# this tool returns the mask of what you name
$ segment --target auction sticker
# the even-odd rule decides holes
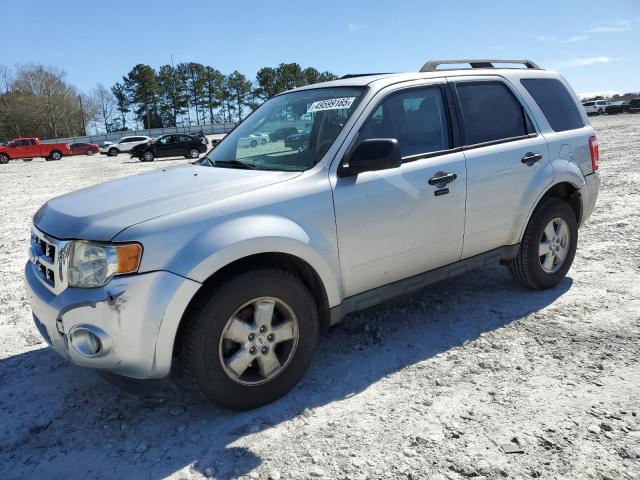
[[[339,98],[329,99],[313,102],[309,108],[308,107],[307,113],[320,111],[342,109],[346,109],[350,108],[354,101],[355,101],[356,97],[343,97]]]

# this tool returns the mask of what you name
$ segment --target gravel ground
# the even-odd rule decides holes
[[[184,161],[174,160],[142,164],[124,157],[66,158],[59,162],[14,162],[0,167],[0,282],[4,288],[0,300],[0,478],[245,478],[430,479],[495,478],[640,479],[640,226],[640,115],[593,118],[593,124],[599,132],[603,181],[596,211],[580,233],[578,252],[570,275],[555,289],[543,292],[526,292],[511,281],[506,269],[499,267],[478,271],[432,287],[410,297],[356,314],[322,335],[312,368],[298,387],[281,401],[251,412],[229,413],[173,388],[158,396],[138,397],[119,392],[92,373],[64,362],[43,343],[32,323],[21,280],[31,214],[50,197],[108,179]]]

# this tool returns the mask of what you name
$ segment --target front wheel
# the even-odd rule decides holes
[[[108,150],[108,156],[109,156],[113,157],[118,155],[119,153],[119,152],[116,148],[112,148]]]
[[[310,292],[298,278],[287,272],[273,269],[259,269],[235,276],[195,305],[186,319],[188,323],[182,336],[182,357],[187,377],[191,379],[208,399],[224,407],[236,410],[251,409],[273,402],[291,390],[303,376],[311,360],[318,336],[318,316],[316,304]]]
[[[602,115],[603,114],[603,110],[601,109],[599,109],[597,113],[598,115]]]
[[[546,200],[536,208],[526,228],[517,257],[510,262],[510,268],[512,275],[526,287],[533,289],[548,289],[557,285],[566,275],[573,261],[576,251],[578,235],[578,225],[574,211],[568,203],[560,199],[551,198]]]
[[[7,164],[9,161],[9,156],[5,154],[0,154],[0,164]]]
[[[146,150],[143,154],[141,158],[141,161],[146,162],[150,162],[154,160],[154,155],[152,151],[148,150]]]
[[[86,153],[87,156],[92,156],[94,153],[94,151],[92,150],[87,150]]]

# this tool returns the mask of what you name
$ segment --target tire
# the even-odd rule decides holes
[[[154,157],[155,159],[153,152],[150,150],[145,150],[140,157],[140,161],[145,162],[149,162],[154,161]]]
[[[598,109],[597,114],[597,115],[601,115],[603,114],[603,110],[602,109]]]
[[[108,156],[114,157],[112,156],[117,156],[119,153],[118,149],[114,148],[110,148],[108,151]]]
[[[268,141],[264,138],[262,138],[261,141],[261,145],[265,145],[267,142]]]
[[[0,164],[7,164],[9,161],[9,156],[5,154],[0,154]]]
[[[88,150],[85,152],[87,156],[91,156],[95,153],[91,150]]]
[[[62,153],[56,150],[55,150],[50,153],[49,157],[46,158],[46,160],[51,161],[57,161],[61,159],[62,157]]]
[[[225,408],[236,410],[247,410],[271,403],[289,392],[303,376],[311,361],[318,336],[318,315],[316,303],[307,288],[298,278],[287,272],[275,269],[258,269],[234,276],[210,294],[203,295],[190,310],[181,339],[181,362],[185,371],[185,377],[193,382],[207,399]],[[271,327],[262,334],[256,325],[254,317],[259,303],[263,312],[275,312],[275,316],[268,315],[268,324],[272,325],[271,320],[278,319],[272,334]],[[233,357],[247,359],[239,376],[231,371],[230,361]],[[232,335],[230,325],[239,318],[243,320],[235,333],[241,332],[242,344],[228,339]],[[279,366],[266,377],[264,372],[269,371],[266,362],[275,355]],[[278,331],[288,331],[291,339],[277,342]],[[276,330],[284,326],[286,330]],[[268,308],[272,302],[274,307]]]
[[[526,228],[517,257],[509,263],[510,270],[514,278],[527,288],[538,290],[553,288],[565,277],[572,264],[576,251],[578,236],[578,224],[574,211],[566,201],[554,198],[550,198],[543,201],[534,211]],[[551,225],[553,236],[560,239],[558,243],[551,239],[545,230]],[[554,256],[554,250],[558,255],[549,262],[549,255]],[[546,247],[550,253],[539,255]],[[562,235],[563,224],[569,231]],[[558,261],[560,255],[562,259]]]
[[[195,159],[199,157],[200,155],[199,149],[193,148],[189,150],[189,153],[188,158]]]
[[[250,145],[250,147],[255,148],[257,145],[257,141],[255,140],[251,140]]]

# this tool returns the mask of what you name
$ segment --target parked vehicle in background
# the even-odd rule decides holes
[[[40,142],[38,138],[33,137],[29,138],[19,138],[8,142],[6,146],[0,147],[0,164],[6,164],[11,159],[29,159],[39,157],[49,160],[59,160],[66,155],[71,155],[70,145],[61,143],[49,144],[44,144]]]
[[[305,129],[305,131],[301,133],[297,133],[286,137],[284,140],[284,146],[289,148],[296,149],[305,149],[309,147],[310,133],[310,129]]]
[[[85,155],[89,156],[100,152],[100,149],[98,145],[89,143],[74,143],[70,145],[71,155]]]
[[[597,101],[590,101],[582,103],[584,109],[587,115],[602,115],[605,111],[606,108],[609,104],[609,102],[604,100],[599,100]]]
[[[640,113],[640,98],[634,98],[636,99],[632,99],[629,103],[629,113]]]
[[[268,134],[261,133],[253,133],[246,137],[240,138],[238,141],[238,146],[246,148],[249,147],[253,148],[259,145],[263,145],[267,143],[270,138]]]
[[[143,162],[153,161],[155,158],[183,156],[187,158],[196,159],[202,153],[206,152],[207,146],[198,138],[183,134],[169,134],[152,141],[137,145],[131,150],[131,157],[139,158]]]
[[[629,113],[629,109],[630,105],[628,101],[620,101],[616,102],[611,102],[605,109],[605,114],[610,115],[618,114]]]
[[[269,133],[269,138],[271,142],[283,140],[287,137],[292,135],[300,133],[296,127],[284,127],[275,130],[274,132]]]
[[[126,136],[113,143],[109,142],[104,142],[103,146],[100,148],[100,152],[114,157],[120,153],[131,151],[135,146],[147,143],[153,139],[147,136]]]
[[[262,104],[199,162],[107,182],[50,200],[34,215],[29,262],[25,266],[26,292],[37,328],[58,354],[81,366],[93,368],[119,384],[166,380],[178,362],[207,398],[231,409],[249,409],[275,401],[294,387],[309,367],[321,327],[337,323],[347,314],[478,267],[501,262],[524,287],[534,290],[550,289],[561,283],[573,263],[580,227],[593,212],[600,185],[598,140],[577,98],[563,78],[527,60],[454,60],[426,63],[419,72],[357,76],[286,91]],[[304,112],[314,113],[307,148],[293,151],[280,143],[244,148],[240,140],[281,128],[285,117],[295,126]],[[467,63],[472,68],[440,70],[447,63]],[[518,62],[527,68],[498,68]]]

